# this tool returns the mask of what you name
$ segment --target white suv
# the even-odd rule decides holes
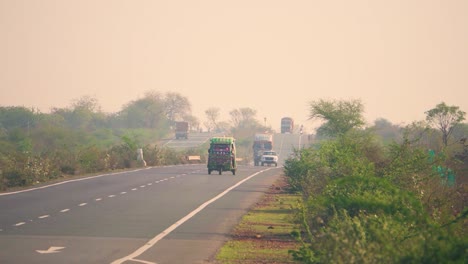
[[[271,151],[264,151],[261,157],[261,165],[264,166],[264,164],[269,164],[267,165],[274,164],[275,166],[275,168],[278,164],[278,157],[275,151],[269,150]]]

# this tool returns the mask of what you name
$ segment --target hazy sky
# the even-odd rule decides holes
[[[308,1],[250,0],[241,1],[203,0],[0,0],[0,106],[18,106],[35,107],[46,113],[53,107],[68,107],[73,100],[86,95],[96,97],[105,112],[118,112],[127,102],[143,97],[146,91],[177,92],[188,98],[192,105],[193,114],[203,121],[205,117],[204,112],[208,107],[219,107],[225,120],[234,108],[248,107],[256,109],[259,121],[265,117],[272,128],[279,129],[280,117],[289,116],[307,127],[314,127],[317,122],[307,121],[310,101],[321,99],[361,99],[365,106],[365,118],[370,123],[380,116],[398,124],[424,119],[424,112],[443,101],[450,105],[457,105],[468,113],[468,0],[347,0]]]

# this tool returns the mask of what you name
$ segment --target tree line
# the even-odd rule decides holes
[[[206,152],[202,148],[177,151],[159,146],[156,142],[172,136],[174,121],[189,121],[192,130],[200,130],[201,125],[197,117],[191,115],[191,103],[187,98],[177,93],[162,93],[150,91],[141,98],[131,101],[123,106],[121,110],[115,113],[104,113],[96,98],[84,96],[73,101],[69,107],[51,109],[50,113],[42,113],[36,109],[16,106],[0,106],[0,190],[31,185],[81,174],[103,172],[111,170],[131,168],[141,166],[138,162],[136,152],[139,147],[143,149],[147,165],[151,166],[184,163],[187,155],[202,155]],[[249,152],[249,141],[255,130],[264,129],[256,119],[256,111],[250,108],[235,109],[231,111],[232,121],[219,121],[219,108],[210,108],[205,112],[209,121],[205,125],[209,130],[227,133],[246,140],[238,140],[241,152]]]

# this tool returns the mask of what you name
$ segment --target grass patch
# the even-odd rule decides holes
[[[281,178],[278,182],[273,185],[260,201],[245,215],[242,218],[240,222],[234,229],[232,233],[232,239],[225,243],[216,256],[216,263],[296,263],[287,251],[298,249],[299,245],[291,235],[292,231],[296,230],[296,225],[293,220],[294,210],[294,206],[300,197],[298,195],[287,193],[287,186],[284,178]]]

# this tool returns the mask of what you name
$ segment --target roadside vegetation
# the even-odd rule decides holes
[[[301,244],[290,234],[299,227],[294,221],[296,204],[300,198],[299,194],[290,192],[285,177],[281,177],[275,184],[270,187],[268,191],[259,202],[244,215],[239,223],[234,229],[231,234],[231,239],[223,245],[216,257],[216,263],[297,263],[289,252],[292,250],[298,250]]]
[[[144,97],[128,103],[117,113],[103,113],[96,99],[86,96],[73,101],[69,107],[51,109],[50,113],[42,113],[37,110],[15,106],[0,107],[0,191],[22,188],[53,181],[90,174],[148,166],[170,165],[187,163],[187,156],[196,155],[201,157],[201,162],[205,161],[207,146],[179,151],[165,147],[157,143],[174,137],[174,122],[180,120],[188,121],[193,132],[201,131],[201,126],[197,118],[191,115],[191,105],[188,99],[177,93],[166,93],[148,92]],[[255,110],[248,108],[234,109],[230,113],[232,119],[230,123],[219,120],[219,109],[211,108],[206,111],[209,122],[204,125],[210,131],[233,136],[237,138],[239,157],[245,157],[242,162],[248,163],[253,134],[258,130],[264,130],[255,117]],[[138,160],[137,149],[142,149],[144,161]]]
[[[466,137],[468,130],[467,125],[462,123],[466,114],[457,108],[442,103],[427,112],[427,122],[418,122],[403,128],[399,134],[387,129],[383,130],[382,126],[392,127],[382,119],[370,128],[363,128],[362,107],[360,101],[317,101],[311,103],[310,117],[320,119],[325,123],[318,129],[317,142],[313,146],[296,152],[295,157],[286,162],[284,171],[293,190],[301,195],[301,202],[297,214],[300,226],[293,234],[301,244],[301,248],[290,251],[294,259],[302,263],[465,263],[468,258],[467,153]]]
[[[310,146],[298,150],[285,162],[284,173],[291,193],[267,196],[280,204],[267,203],[265,212],[259,208],[246,215],[237,230],[237,240],[232,240],[218,258],[227,260],[229,256],[240,252],[260,258],[275,257],[280,264],[292,261],[303,263],[465,263],[468,258],[468,154],[466,113],[457,107],[441,103],[426,111],[426,119],[403,127],[395,125],[384,119],[377,119],[372,126],[366,126],[362,113],[364,107],[360,101],[332,101],[318,100],[310,103],[310,118],[322,121]],[[162,94],[150,92],[142,98],[128,103],[118,113],[104,114],[95,99],[86,96],[77,100],[68,108],[53,108],[49,114],[22,107],[0,107],[0,191],[31,186],[70,177],[145,166],[137,157],[137,150],[142,148],[146,166],[153,166],[186,163],[186,155],[200,155],[204,161],[207,147],[178,151],[166,148],[157,143],[173,136],[172,124],[179,119],[189,121],[193,131],[200,131],[198,119],[190,114],[190,104],[186,97],[174,93]],[[230,122],[219,120],[219,108],[210,108],[205,112],[208,121],[204,125],[209,131],[235,137],[239,155],[247,165],[250,161],[253,133],[270,129],[261,125],[256,118],[256,111],[250,108],[233,109],[230,113]],[[272,249],[268,241],[275,240],[285,242],[281,248]],[[291,207],[291,196],[298,202]]]

